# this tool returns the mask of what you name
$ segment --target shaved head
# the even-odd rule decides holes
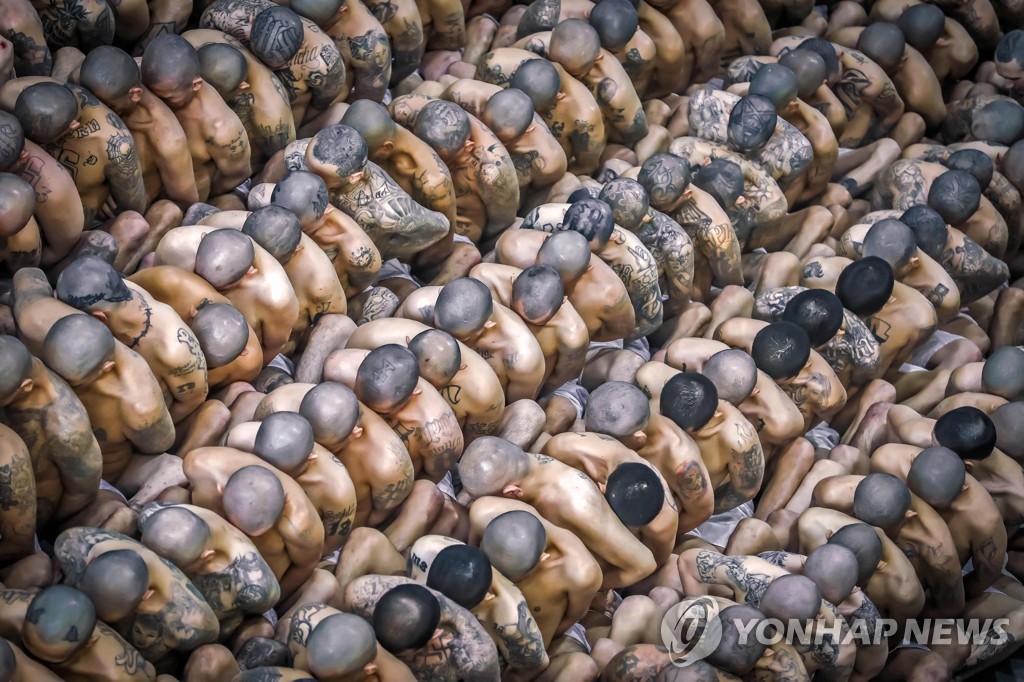
[[[704,365],[703,374],[711,380],[716,387],[719,399],[723,400],[737,406],[749,397],[757,381],[757,367],[752,357],[745,352],[737,349],[728,349],[714,353]]]
[[[615,224],[631,231],[637,230],[647,216],[650,205],[647,191],[637,181],[627,178],[616,178],[606,183],[602,188],[598,198],[610,206]],[[602,5],[613,0],[603,0]],[[623,3],[627,0],[617,0]]]
[[[339,613],[327,617],[315,626],[306,643],[306,659],[311,673],[324,680],[341,678],[356,673],[365,666],[373,661],[377,653],[377,640],[373,629],[366,620],[350,613]]]
[[[8,173],[0,173],[0,236],[7,237],[12,237],[19,232],[33,216],[36,208],[36,198],[33,187],[20,176]]]
[[[315,441],[332,450],[338,448],[350,436],[358,421],[360,408],[355,393],[345,385],[336,382],[324,381],[306,393],[299,407],[299,414],[307,420],[312,428]]]
[[[532,59],[525,62],[518,67],[510,80],[509,87],[515,88],[524,92],[530,97],[534,105],[535,110],[542,113],[550,110],[554,105],[561,86],[561,81],[557,70],[551,62],[545,59]]]
[[[1010,401],[1016,401],[1024,399],[1024,351],[1015,346],[1005,346],[994,350],[984,364],[982,372],[982,384],[987,392],[998,396]]]
[[[914,232],[916,243],[921,250],[934,259],[941,259],[944,250],[948,239],[948,229],[946,223],[937,212],[925,205],[917,205],[910,208],[900,216],[900,221],[907,225]]]
[[[417,358],[420,375],[436,388],[440,389],[448,385],[460,370],[462,362],[461,349],[457,340],[447,332],[435,329],[428,329],[418,334],[410,340],[408,345],[409,349]]]
[[[396,124],[384,106],[371,100],[361,99],[352,103],[347,110],[341,120],[342,124],[352,127],[362,136],[370,151],[375,151],[387,142],[393,142],[396,132]]]
[[[963,170],[974,176],[983,192],[989,188],[995,169],[992,159],[986,154],[976,149],[965,149],[954,152],[942,164],[951,169]],[[991,139],[986,137],[981,139]]]
[[[8,403],[12,400],[24,381],[29,378],[33,368],[33,358],[24,345],[17,337],[6,335],[0,335],[0,405]]]
[[[530,463],[530,456],[517,446],[504,439],[490,436],[485,436],[476,439],[466,447],[458,465],[458,472],[464,489],[475,498],[491,495],[500,495],[506,486],[517,482],[527,469]]]
[[[718,395],[716,387],[708,377],[694,372],[681,372],[668,380],[663,388],[660,399],[660,412],[686,432],[692,433],[700,430],[708,423],[718,408]]]
[[[650,405],[647,396],[636,386],[622,382],[605,382],[591,393],[586,405],[585,416],[586,430],[611,436],[615,438],[626,438],[646,427],[650,417]]]
[[[907,43],[916,49],[922,51],[930,49],[943,34],[945,29],[945,15],[941,9],[935,5],[923,3],[908,7],[898,19],[897,24],[902,31]]]
[[[810,578],[795,574],[778,577],[769,584],[762,597],[759,608],[767,617],[780,620],[784,623],[793,620],[803,623],[816,618],[821,607],[822,596],[820,590]]]
[[[828,545],[838,545],[846,548],[854,553],[858,566],[858,572],[857,585],[865,586],[874,573],[883,556],[883,545],[874,527],[864,523],[852,523],[841,528],[833,533],[827,541]]]
[[[604,496],[612,510],[621,522],[628,528],[639,528],[652,522],[662,510],[665,499],[664,489],[660,477],[649,464],[636,462],[625,462],[618,465],[608,477]]]
[[[638,175],[638,181],[646,190],[649,196],[651,206],[658,210],[671,209],[689,187],[691,171],[689,161],[677,155],[669,153],[659,153],[651,156],[642,165]]]
[[[377,640],[384,649],[394,654],[421,649],[430,641],[440,621],[441,613],[440,605],[436,597],[426,588],[417,584],[403,584],[395,587],[384,594],[376,604],[373,614],[373,627]]]
[[[493,576],[492,567],[486,555],[479,548],[463,544],[456,544],[446,547],[438,552],[428,571],[427,578],[427,586],[441,593],[464,608],[472,609],[481,603],[491,587]]]
[[[99,370],[108,362],[113,360],[115,341],[109,329],[93,317],[81,314],[73,314],[58,320],[51,328],[45,338],[40,358],[51,369],[73,386],[79,386],[88,379],[94,379]]]
[[[273,205],[255,209],[245,220],[241,232],[263,248],[280,263],[287,264],[293,256],[301,241],[302,231],[299,219],[294,213],[280,206]]]
[[[916,238],[911,228],[900,221],[895,219],[886,218],[879,221],[870,227],[863,240],[863,255],[868,257],[876,256],[886,261],[895,272],[901,273],[909,265],[917,250]]]
[[[200,78],[200,63],[197,51],[188,41],[175,34],[162,34],[153,39],[145,48],[141,70],[142,82],[159,97],[163,99],[173,108],[179,108],[191,102],[195,79]]]
[[[895,281],[894,273],[888,262],[876,256],[867,256],[851,264],[844,269],[837,280],[835,292],[845,308],[857,315],[863,317],[874,315],[885,306],[892,294]]]
[[[434,306],[434,321],[436,327],[450,333],[457,338],[473,335],[481,330],[493,312],[493,298],[488,288],[480,281],[466,277],[451,280],[441,290]]]
[[[928,206],[934,209],[950,226],[960,226],[967,222],[980,206],[981,194],[981,188],[974,176],[964,170],[949,170],[936,178],[931,184],[927,198]]]
[[[225,100],[229,100],[237,93],[239,88],[248,75],[248,63],[243,54],[233,46],[221,43],[210,43],[199,48],[197,53],[200,61],[200,72],[203,79],[213,87]]]
[[[581,277],[590,266],[592,256],[588,242],[581,234],[571,231],[555,232],[545,240],[538,253],[537,264],[550,266],[558,272],[564,285],[573,283]]]
[[[933,431],[933,437],[938,444],[954,451],[964,460],[983,460],[992,454],[997,438],[994,423],[985,413],[973,406],[963,406],[950,411],[937,419]]]
[[[247,345],[250,332],[250,328],[244,316],[235,307],[228,303],[208,303],[199,309],[189,325],[199,343],[209,369],[215,369],[229,364],[238,358]]]
[[[754,153],[766,145],[774,133],[777,121],[776,109],[769,98],[758,95],[749,95],[742,98],[734,105],[728,120],[727,135],[729,146],[740,153]]]
[[[253,19],[249,36],[250,48],[254,55],[272,70],[279,70],[286,66],[298,51],[304,41],[304,28],[300,18],[294,11],[275,5],[262,10]]]
[[[206,234],[202,239],[197,250],[195,264],[195,273],[219,290],[227,289],[239,283],[253,265],[255,256],[253,242],[249,237],[234,229],[224,228]]]
[[[281,411],[267,416],[262,422],[257,432],[254,444],[254,454],[283,472],[293,476],[297,475],[312,453],[314,442],[313,429],[306,419],[297,413]]]
[[[130,55],[117,47],[102,45],[89,51],[79,70],[79,84],[89,90],[102,102],[112,107],[115,111],[122,110],[123,99],[129,95],[130,90],[141,86],[141,73],[137,63]]]
[[[322,169],[318,174],[323,176],[325,172],[332,173],[337,177],[343,179],[364,169],[368,160],[368,149],[366,143],[356,130],[349,126],[337,124],[324,128],[313,137],[306,150],[305,159],[311,170]]]
[[[119,623],[133,614],[141,602],[150,585],[150,577],[146,563],[136,551],[124,549],[105,553],[94,559],[87,565],[80,581],[79,588],[92,600],[99,618],[109,624]]]
[[[0,170],[7,170],[18,160],[24,148],[25,132],[19,120],[13,114],[0,110]]]
[[[998,100],[991,102],[975,112],[971,120],[971,137],[975,139],[990,142],[994,144],[1013,145],[1024,133],[1024,108],[1016,102],[1009,100]]]
[[[841,67],[835,45],[827,40],[820,38],[809,38],[798,45],[798,50],[804,50],[816,53],[823,61],[826,68],[826,80],[838,79],[841,74]],[[784,65],[790,66],[788,60]]]
[[[629,0],[604,0],[595,5],[588,20],[598,33],[602,47],[612,52],[617,52],[626,46],[638,29],[639,23],[637,9]]]
[[[751,356],[759,369],[775,380],[791,379],[799,374],[809,359],[811,347],[808,335],[801,327],[789,322],[775,322],[761,329],[754,338],[751,349]]]
[[[550,5],[540,0],[536,0],[528,4],[517,26],[516,35],[517,40],[521,39],[539,32],[551,30],[557,23],[557,16],[551,17]]]
[[[270,470],[258,465],[250,465],[240,469],[233,474],[224,486],[222,502],[226,517],[232,524],[251,537],[257,537],[264,534],[271,529],[283,513],[285,500],[283,487],[279,479]]]
[[[308,171],[292,171],[276,184],[271,194],[271,205],[280,207],[289,210],[299,218],[300,225],[305,227],[319,221],[325,213],[328,202],[328,193],[326,185],[321,177]]]
[[[609,205],[597,199],[589,198],[579,200],[569,206],[563,219],[563,229],[577,232],[583,235],[591,245],[592,251],[603,248],[608,242],[615,227],[612,211]]]
[[[737,604],[726,607],[716,616],[721,624],[721,640],[716,648],[708,657],[707,661],[720,669],[735,675],[747,675],[763,655],[767,646],[759,641],[757,637],[745,636],[741,634],[754,632],[757,624],[765,619],[765,614],[751,606]],[[692,666],[688,666],[676,670],[688,670]],[[713,679],[718,679],[718,673],[713,673]],[[668,665],[664,670],[676,667]]]
[[[537,517],[526,511],[517,510],[504,513],[494,518],[486,527],[480,541],[480,547],[487,556],[493,567],[512,582],[519,582],[537,565],[546,547],[547,539],[543,524]]]
[[[22,640],[28,652],[43,662],[60,663],[67,661],[89,643],[97,622],[97,614],[92,602],[86,594],[68,585],[54,585],[37,592],[28,606],[21,631]]]
[[[836,295],[826,289],[809,289],[799,293],[788,302],[782,314],[782,321],[796,324],[807,333],[811,346],[816,348],[823,345],[832,339],[841,327],[844,317],[844,310],[842,304]]]
[[[725,159],[715,159],[706,164],[699,166],[693,178],[693,185],[707,193],[724,209],[728,210],[734,206],[738,198],[743,194],[744,186],[744,180],[742,168],[736,163]]]
[[[78,99],[65,87],[57,83],[43,82],[29,86],[18,95],[13,112],[20,123],[25,135],[36,143],[43,144],[55,142],[69,130],[79,113]]]
[[[851,594],[858,581],[859,567],[857,558],[853,551],[839,544],[824,544],[811,551],[804,564],[803,575],[812,580],[819,589],[823,598],[834,605],[839,604]]]
[[[532,99],[523,91],[510,87],[493,94],[484,106],[482,116],[486,124],[499,139],[506,143],[510,143],[519,139],[533,123],[535,113]]]
[[[344,0],[291,0],[289,3],[290,8],[298,15],[308,19],[322,28],[332,24],[337,17]]]
[[[522,271],[513,282],[511,300],[512,309],[528,324],[537,326],[544,325],[556,315],[563,304],[565,292],[558,274],[553,268],[543,265],[533,265]]]
[[[434,100],[425,105],[417,117],[413,132],[433,149],[444,159],[452,159],[464,146],[469,139],[470,131],[470,121],[466,112],[454,103],[441,100]]]
[[[825,61],[819,53],[806,49],[797,49],[781,56],[778,63],[792,71],[797,78],[798,96],[802,99],[807,99],[812,95],[824,84],[829,72]]]
[[[865,477],[857,486],[854,498],[854,515],[860,520],[884,530],[894,529],[902,523],[911,504],[911,494],[906,484],[898,478],[888,473],[873,473]]]
[[[931,447],[923,450],[915,457],[907,476],[907,485],[910,491],[938,510],[947,509],[963,490],[966,474],[965,465],[958,455],[950,449],[942,447]]]
[[[86,312],[109,309],[115,304],[127,302],[132,299],[132,293],[122,278],[109,263],[99,257],[86,255],[78,258],[71,262],[59,276],[55,290],[58,299],[78,309]]]
[[[571,76],[581,76],[589,71],[601,52],[600,36],[594,27],[581,19],[568,19],[558,23],[552,30],[548,51],[548,55],[551,60],[562,65]]]
[[[877,22],[869,25],[861,32],[856,45],[856,49],[864,54],[888,73],[892,73],[898,69],[903,59],[905,48],[905,41],[904,34],[897,25],[886,22]]]
[[[768,63],[762,66],[751,79],[748,94],[764,96],[772,103],[777,110],[781,110],[797,97],[798,91],[798,83],[796,74],[784,65]]]
[[[190,510],[174,506],[159,509],[149,516],[142,525],[141,543],[146,547],[183,570],[195,564],[201,557],[211,536],[208,524]]]
[[[991,416],[997,435],[997,447],[1011,457],[1015,459],[1024,458],[1024,402],[1016,401],[1002,405],[992,412]]]
[[[360,364],[355,381],[355,391],[360,400],[378,412],[390,412],[405,404],[410,398],[416,388],[419,377],[418,363],[414,354],[408,349],[396,344],[387,344],[372,350]]]

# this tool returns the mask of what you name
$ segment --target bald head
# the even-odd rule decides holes
[[[1004,346],[994,351],[985,362],[982,372],[982,384],[987,392],[998,396],[1010,401],[1024,400],[1024,351],[1015,346]]]
[[[979,209],[981,197],[981,188],[974,176],[964,170],[949,170],[936,178],[932,183],[929,190],[927,200],[928,206],[932,208],[950,225],[955,227],[963,225]]]
[[[609,205],[598,199],[586,198],[577,201],[569,206],[563,219],[563,229],[575,231],[582,235],[588,240],[592,251],[601,249],[607,244],[615,227],[612,211]]]
[[[255,209],[246,219],[241,231],[268,252],[280,263],[287,264],[291,259],[301,240],[302,230],[298,217],[289,210],[280,206],[273,205]]]
[[[529,467],[530,457],[522,449],[504,439],[485,435],[475,440],[466,447],[458,465],[458,471],[465,490],[475,498],[491,495],[501,495],[503,490],[507,485],[516,483]]]
[[[980,189],[984,192],[989,188],[995,169],[992,160],[988,155],[977,149],[964,149],[953,153],[943,163],[947,168],[961,170],[968,172],[978,181]]]
[[[117,47],[102,45],[89,51],[79,70],[79,84],[89,90],[102,102],[117,111],[123,110],[124,101],[132,89],[141,87],[141,73],[137,63],[130,55]]]
[[[846,267],[837,280],[835,292],[845,308],[862,317],[873,315],[885,306],[892,294],[895,281],[894,273],[888,262],[877,256],[866,256]]]
[[[717,647],[707,658],[708,662],[720,669],[734,675],[747,675],[763,655],[767,646],[759,641],[757,637],[749,636],[757,629],[757,624],[765,619],[765,614],[751,606],[736,604],[725,608],[716,616],[719,621],[721,630],[721,639]],[[718,673],[713,671],[711,679],[719,679]],[[691,666],[675,669],[679,670],[689,670]],[[676,667],[669,665],[666,669]]]
[[[361,617],[348,613],[339,613],[327,617],[315,626],[306,643],[306,659],[310,672],[322,680],[340,679],[358,672],[375,659],[377,651],[377,641],[374,631],[368,622]]]
[[[553,233],[544,243],[538,252],[537,263],[551,267],[559,274],[564,285],[575,283],[587,270],[590,266],[591,256],[590,246],[585,237],[576,232],[567,231]]]
[[[636,386],[622,382],[607,382],[598,387],[591,393],[586,405],[585,416],[586,430],[611,436],[615,438],[627,438],[646,427],[650,417],[650,405],[647,396]]]
[[[883,70],[890,74],[896,71],[902,62],[905,49],[905,41],[904,34],[897,25],[886,22],[877,22],[869,25],[861,32],[856,45],[856,49],[880,66]]]
[[[339,447],[349,436],[357,424],[360,409],[355,393],[345,385],[335,382],[326,381],[321,383],[306,393],[299,407],[299,414],[306,419],[312,428],[315,441],[333,451]]]
[[[89,643],[96,625],[97,615],[92,602],[86,594],[68,585],[54,585],[37,592],[28,606],[21,631],[22,641],[29,653],[45,663],[61,663],[68,660]]]
[[[363,137],[370,151],[375,151],[379,149],[386,143],[393,143],[396,132],[396,124],[384,106],[371,100],[362,99],[354,102],[349,106],[341,120],[342,124],[352,127]]]
[[[264,534],[271,529],[284,511],[284,489],[279,479],[269,469],[256,465],[250,465],[237,470],[225,483],[222,498],[222,504],[227,518],[231,523],[251,537],[257,537]]]
[[[774,106],[777,110],[781,110],[797,97],[798,89],[797,75],[787,67],[781,64],[773,64],[769,63],[762,66],[751,79],[748,94],[766,97]]]
[[[603,186],[598,198],[610,206],[615,224],[631,231],[638,229],[648,214],[650,204],[647,192],[637,181],[627,178],[617,178],[608,182]]]
[[[482,282],[468,277],[464,277],[450,281],[441,290],[434,306],[434,319],[436,327],[448,332],[457,338],[461,338],[475,334],[481,330],[493,312],[493,299],[490,292]]]
[[[276,70],[284,68],[301,47],[304,36],[304,29],[300,17],[292,10],[275,5],[262,10],[253,19],[249,36],[250,48],[254,55],[271,69]]]
[[[997,72],[1004,77],[1020,77],[1020,73],[1024,66],[1024,30],[1016,29],[1005,33],[996,46],[994,56]]]
[[[1024,457],[1024,400],[1003,404],[991,413],[991,418],[997,434],[997,447],[1010,457],[1018,460]]]
[[[865,477],[857,486],[854,498],[854,515],[860,520],[884,530],[896,529],[902,522],[911,505],[911,494],[906,484],[898,478],[888,473],[873,473]]]
[[[227,289],[239,283],[253,265],[255,256],[253,242],[249,237],[234,229],[224,228],[206,234],[202,239],[197,250],[195,264],[195,272],[218,290]]]
[[[87,565],[78,586],[93,602],[98,618],[109,624],[119,623],[133,614],[149,589],[150,581],[149,573],[146,563],[138,553],[128,548],[105,553],[94,559]]]
[[[512,143],[519,139],[533,123],[534,115],[533,100],[524,92],[512,87],[502,90],[492,95],[485,105],[482,116],[486,124],[504,144]]]
[[[558,15],[552,16],[551,5],[541,0],[536,0],[528,4],[517,25],[516,38],[518,40],[537,33],[550,30],[557,24]]]
[[[1000,166],[1000,170],[1015,187],[1020,187],[1024,186],[1024,140],[1020,140],[1012,145],[1005,153]]]
[[[907,8],[898,19],[897,24],[904,36],[905,42],[921,52],[930,49],[943,34],[945,29],[945,14],[937,5],[922,3]]]
[[[281,411],[269,415],[262,421],[256,435],[253,452],[262,459],[285,473],[294,476],[300,472],[312,453],[314,442],[313,430],[308,421],[298,413]]]
[[[864,238],[863,245],[863,255],[868,257],[876,256],[887,262],[895,273],[903,273],[910,264],[916,253],[917,247],[915,236],[913,232],[907,225],[896,219],[887,218],[879,221],[870,227]]]
[[[803,570],[803,575],[810,579],[819,589],[823,598],[834,605],[839,604],[851,594],[857,583],[859,567],[857,558],[853,551],[839,544],[825,544],[816,548],[807,556]]]
[[[188,98],[177,97],[186,91],[191,91],[194,86],[195,79],[200,77],[200,64],[197,51],[188,41],[176,34],[163,34],[158,36],[149,43],[144,51],[141,71],[142,81],[147,87],[160,97],[166,100],[170,98],[169,104],[173,107],[186,103]]]
[[[373,614],[373,627],[377,640],[383,648],[393,654],[420,649],[430,641],[440,621],[441,611],[437,598],[426,588],[417,584],[402,584],[393,588],[383,595],[375,606]]]
[[[334,24],[344,0],[293,0],[289,2],[290,8],[298,15],[308,19],[322,28]]]
[[[56,83],[44,82],[29,86],[18,95],[13,112],[20,123],[26,137],[40,144],[45,144],[55,142],[68,131],[77,118],[79,111],[77,98],[65,87]]]
[[[974,406],[965,406],[951,410],[936,420],[932,436],[938,444],[954,451],[964,460],[983,460],[991,455],[997,439],[995,427],[990,417]]]
[[[693,185],[709,194],[722,208],[727,210],[733,207],[743,192],[744,184],[743,170],[737,163],[724,159],[716,159],[699,166],[693,178]]]
[[[436,388],[440,389],[448,385],[460,370],[462,362],[461,349],[457,340],[450,334],[444,331],[436,329],[428,329],[418,334],[409,341],[408,348],[416,357],[418,363],[420,375]]]
[[[58,278],[56,289],[57,297],[65,303],[83,311],[106,310],[117,304],[131,300],[132,294],[122,278],[108,262],[96,256],[82,256],[71,262]]]
[[[659,153],[651,156],[642,165],[638,175],[638,181],[645,189],[649,196],[651,206],[658,210],[670,210],[683,194],[689,186],[691,170],[689,162],[685,159],[677,155],[669,153]]]
[[[907,476],[907,485],[910,491],[938,510],[947,509],[963,490],[966,473],[965,465],[956,453],[944,447],[932,447],[922,450],[915,458]]]
[[[24,148],[25,133],[19,120],[13,114],[0,110],[0,171],[9,169],[19,158]]]
[[[486,555],[479,548],[463,544],[457,544],[446,547],[438,552],[428,571],[427,586],[439,592],[466,609],[472,609],[481,603],[491,587],[493,576],[492,567]]]
[[[823,61],[826,68],[826,79],[831,85],[834,80],[838,80],[842,72],[835,44],[821,38],[809,38],[798,45],[798,50],[806,50],[816,53]]]
[[[910,227],[914,234],[917,245],[925,253],[934,259],[940,259],[948,240],[948,229],[946,223],[937,212],[925,205],[917,205],[910,208],[900,217],[900,221]]]
[[[727,140],[730,147],[741,153],[753,153],[764,147],[773,135],[777,121],[776,110],[770,99],[760,95],[749,95],[740,99],[734,106],[729,117],[727,131]]]
[[[112,361],[115,347],[115,341],[111,333],[104,324],[89,315],[73,314],[58,320],[51,328],[46,335],[40,357],[46,365],[73,386],[79,386],[90,380],[94,380],[106,363]]]
[[[857,561],[858,571],[857,584],[864,587],[875,571],[882,557],[883,551],[883,545],[874,527],[864,523],[852,523],[837,530],[828,538],[827,545],[839,545],[853,552]]]
[[[149,516],[142,525],[141,543],[146,547],[183,570],[199,561],[211,536],[208,524],[190,510],[175,506],[159,509]]]
[[[470,134],[470,121],[466,112],[454,103],[441,100],[434,100],[425,105],[417,117],[414,129],[414,134],[425,142],[444,159],[451,159],[464,148]]]
[[[718,408],[718,394],[715,385],[707,376],[693,372],[682,372],[670,378],[663,388],[659,406],[661,414],[671,420],[684,431],[692,433],[700,430],[708,423]]]
[[[356,130],[349,126],[339,124],[326,127],[314,136],[306,150],[306,161],[310,168],[323,177],[326,172],[342,179],[361,171],[365,168],[368,158],[368,149],[366,143]]]
[[[33,217],[36,206],[36,199],[33,187],[21,177],[10,173],[0,173],[0,237],[11,237],[18,233],[28,223],[29,219]]]
[[[590,70],[601,52],[600,36],[594,27],[580,19],[568,19],[557,24],[552,31],[548,51],[548,55],[551,60],[562,65],[571,76],[581,76]]]
[[[816,584],[807,577],[795,574],[778,577],[769,584],[762,597],[759,608],[768,618],[778,619],[785,624],[791,620],[803,623],[816,618],[821,606],[822,595]]]
[[[828,75],[828,68],[825,61],[819,53],[807,49],[798,49],[781,56],[778,63],[793,72],[797,80],[797,94],[802,99],[807,99],[817,91],[824,83]]]
[[[535,110],[542,113],[550,110],[554,105],[561,86],[561,81],[557,70],[551,62],[545,59],[532,59],[525,62],[518,67],[510,80],[509,87],[515,88],[527,94],[532,100]]]
[[[228,303],[208,303],[199,309],[189,325],[199,343],[209,369],[219,368],[229,364],[238,358],[248,343],[250,328],[245,318],[235,307]]]
[[[844,308],[836,295],[826,289],[809,289],[799,293],[788,302],[782,314],[782,321],[796,324],[807,333],[811,346],[816,348],[823,345],[832,339],[841,327],[844,317]]]
[[[248,75],[248,63],[242,53],[233,46],[221,43],[210,43],[199,48],[197,52],[200,64],[200,73],[203,79],[213,87],[225,100],[229,100],[237,94],[241,85],[246,79]]]
[[[544,325],[554,317],[560,309],[564,300],[564,288],[558,274],[553,268],[543,265],[533,265],[522,271],[513,282],[511,300],[513,310],[528,324],[536,326]]]
[[[328,193],[326,185],[321,177],[308,171],[292,171],[275,185],[270,197],[271,205],[280,207],[290,211],[299,218],[300,225],[304,227],[312,224],[321,219],[325,213],[328,202]]]
[[[17,337],[6,335],[0,335],[0,406],[8,403],[15,397],[16,393],[30,376],[33,364],[31,355],[21,341]]]
[[[717,390],[718,398],[737,406],[749,397],[757,381],[757,367],[750,355],[743,351],[736,349],[727,349],[712,355],[704,365],[703,374],[713,382]]]
[[[603,48],[612,52],[618,52],[632,39],[639,26],[637,10],[629,0],[604,0],[595,5],[589,17],[590,22],[597,32]]]
[[[756,335],[751,347],[751,355],[757,367],[773,379],[780,380],[790,379],[798,375],[809,359],[811,347],[809,337],[802,328],[790,322],[775,322],[761,329]]]
[[[515,510],[498,515],[486,527],[480,541],[480,548],[487,556],[493,567],[512,582],[519,582],[538,564],[547,544],[546,532],[542,523],[537,517],[527,511]]]
[[[418,363],[416,358],[410,350],[396,344],[387,344],[374,349],[364,358],[357,372],[355,383],[356,396],[375,411],[387,413],[400,407],[408,401],[416,388],[419,377]]]
[[[1012,145],[1024,135],[1024,107],[1014,101],[1006,99],[1001,99],[989,103],[974,113],[971,122],[971,137],[976,140],[985,141],[994,144]]]
[[[649,464],[636,462],[625,462],[618,465],[608,477],[605,488],[605,499],[619,520],[628,528],[639,528],[652,522],[662,510],[664,503],[664,488],[660,477]]]

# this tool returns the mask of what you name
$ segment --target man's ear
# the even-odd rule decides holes
[[[224,485],[221,483],[217,483],[216,486],[217,494],[222,495],[224,491]]]
[[[484,329],[491,329],[496,326],[496,323],[492,320],[487,320],[484,325]]]
[[[105,323],[107,319],[107,315],[103,312],[99,311],[92,311],[88,313],[88,314],[98,320]]]
[[[394,147],[394,143],[390,140],[387,140],[381,144],[381,148],[387,151],[391,151]]]
[[[919,257],[913,256],[910,260],[908,264],[908,269],[915,269],[919,267],[921,262]]]
[[[244,276],[245,277],[251,277],[256,275],[258,271],[255,267],[256,266],[250,266],[250,267]]]
[[[643,430],[638,430],[632,434],[633,439],[639,443],[644,445],[647,441],[647,435]]]
[[[113,360],[109,360],[105,362],[101,369],[101,373],[105,374],[111,371],[115,368],[115,364]]]
[[[27,377],[19,386],[19,390],[25,393],[28,393],[32,391],[34,384],[33,380]]]
[[[502,496],[507,497],[505,498],[519,499],[523,497],[523,491],[517,484],[509,483],[502,490]]]
[[[364,431],[363,427],[357,426],[353,428],[351,433],[351,437],[358,439],[362,436]]]
[[[905,519],[909,520],[914,518],[918,515],[917,512],[909,508],[905,514]]]
[[[243,80],[239,85],[238,88],[240,91],[244,91],[250,89],[250,85],[247,81]]]
[[[203,81],[202,77],[198,76],[193,79],[192,86],[192,90],[197,93],[201,88]]]

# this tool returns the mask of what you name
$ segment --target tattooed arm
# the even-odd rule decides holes
[[[425,447],[423,451],[423,470],[427,477],[436,483],[441,480],[454,465],[462,454],[464,443],[463,434],[456,418],[447,406],[438,417],[425,423],[421,432]]]
[[[211,182],[210,196],[215,196],[229,192],[246,180],[251,175],[250,148],[247,133],[235,114],[225,106],[224,119],[215,124],[211,135],[205,140],[207,149],[216,168],[216,172]]]
[[[732,509],[753,498],[760,489],[764,472],[764,456],[757,434],[749,424],[737,424],[737,437],[732,445],[730,461],[728,465],[729,479],[715,490],[715,512],[719,513]]]
[[[114,213],[118,214],[131,210],[141,213],[145,212],[146,206],[145,190],[140,163],[135,143],[130,132],[120,119],[112,112],[107,112],[106,121],[113,129],[107,142],[107,162],[104,168],[104,175],[108,182],[109,190],[115,206]]]
[[[658,261],[665,278],[665,291],[669,297],[665,307],[674,312],[678,312],[687,306],[691,300],[694,270],[694,253],[692,241],[687,233],[674,221],[666,215],[652,209],[653,218],[638,231],[636,235]]]
[[[514,610],[506,608],[512,604],[507,600],[502,601],[494,612],[496,643],[500,656],[508,663],[508,673],[537,673],[548,666],[549,659],[544,646],[543,637],[535,620],[530,613],[527,603],[520,593]],[[513,584],[504,587],[520,592]]]
[[[373,468],[369,481],[373,510],[366,521],[371,526],[384,521],[390,516],[392,511],[402,504],[411,492],[415,471],[407,450],[397,441],[389,443],[384,447],[387,452],[380,462],[376,461],[370,463]]]
[[[716,284],[723,287],[730,284],[743,285],[744,281],[742,270],[741,247],[727,215],[715,204],[711,209],[710,215],[705,214],[708,220],[697,227],[694,237],[697,244],[707,258]],[[705,202],[701,209],[710,208]],[[702,191],[693,187],[694,193]],[[707,196],[709,202],[715,201]]]
[[[169,409],[172,418],[176,424],[193,413],[206,399],[208,392],[207,365],[204,355],[194,334],[186,327],[177,329],[177,347],[171,351],[169,359],[177,363],[163,378],[167,388],[170,392],[173,401]]]
[[[9,562],[25,557],[33,552],[36,522],[36,486],[29,452],[19,436],[6,426],[0,426],[0,557]]]

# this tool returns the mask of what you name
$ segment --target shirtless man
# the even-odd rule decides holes
[[[49,76],[52,70],[52,57],[50,49],[47,45],[42,23],[38,14],[28,0],[16,0],[5,7],[0,19],[0,35],[8,39],[14,45],[14,68],[19,76]]]
[[[353,100],[367,99],[378,102],[383,98],[391,79],[392,55],[386,33],[378,20],[363,3],[352,0],[344,0],[334,15],[324,21],[318,21],[319,17],[310,16],[306,17],[319,25],[334,42],[346,64],[343,93],[350,93]],[[308,8],[296,3],[292,9],[301,15]]]
[[[200,74],[200,63],[195,48],[183,38],[172,34],[157,37],[146,47],[141,72],[143,84],[155,95],[164,101],[177,118],[188,140],[199,198],[202,202],[229,193],[251,174],[249,139],[244,127],[238,117],[227,105],[213,87],[204,81]]]
[[[491,437],[475,440],[467,449],[459,463],[459,473],[465,490],[475,498],[493,494],[517,498],[536,507],[545,518],[574,532],[602,564],[605,588],[633,584],[654,571],[655,561],[650,551],[618,520],[593,481],[566,465],[544,456],[529,454],[506,441]]]

